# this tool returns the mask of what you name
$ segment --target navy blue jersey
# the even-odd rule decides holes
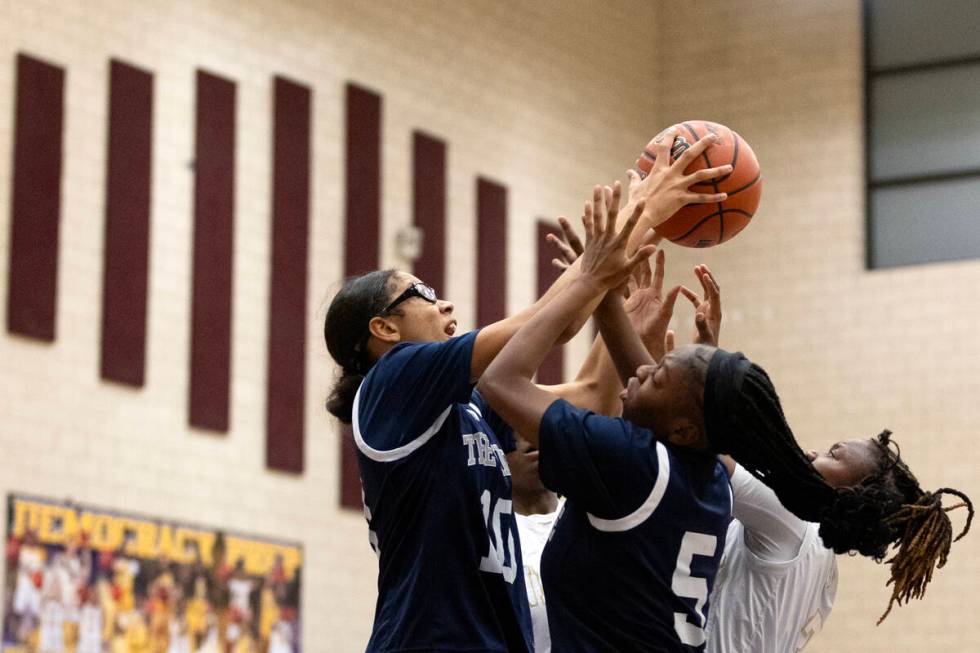
[[[371,543],[379,555],[378,602],[368,651],[440,651],[497,652],[534,650],[516,523],[512,514],[510,474],[504,452],[513,449],[513,433],[487,405],[469,382],[475,331],[446,342],[400,344],[383,356],[366,376],[355,397],[352,419]]]
[[[620,419],[599,416],[558,399],[545,412],[540,427],[540,473],[545,486],[568,497],[542,556],[542,574],[553,650],[559,653],[577,652],[704,651],[708,598],[723,549],[731,507],[731,496],[727,473],[715,457],[686,451],[656,441],[650,431]]]

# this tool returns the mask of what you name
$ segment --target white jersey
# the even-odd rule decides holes
[[[783,508],[770,488],[737,465],[732,480],[734,519],[729,526],[724,553],[710,600],[712,605],[707,627],[707,653],[792,653],[801,650],[822,627],[830,613],[837,589],[837,569],[835,553],[823,545],[818,533],[818,525],[800,520]]]
[[[250,596],[253,585],[253,581],[246,578],[239,578],[235,577],[228,580],[228,587],[230,595],[230,602],[231,606],[237,608],[243,615],[247,615],[251,613],[250,600]]]
[[[535,653],[549,653],[551,645],[544,592],[540,575],[540,566],[541,556],[555,521],[563,506],[565,499],[561,499],[556,510],[548,514],[523,515],[515,513],[521,546],[524,575],[533,630]]]
[[[18,559],[18,570],[12,609],[15,614],[23,616],[31,615],[35,616],[39,615],[41,608],[41,589],[35,585],[33,575],[39,573],[43,573],[45,556],[44,551],[41,547],[24,545],[20,549]]]
[[[86,602],[79,610],[79,638],[76,651],[80,653],[102,653],[102,636],[103,624],[101,607]]]
[[[273,627],[269,637],[268,653],[293,653],[291,626],[287,621],[279,621]]]

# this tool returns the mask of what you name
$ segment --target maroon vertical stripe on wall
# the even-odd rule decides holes
[[[345,274],[349,276],[377,269],[380,231],[380,182],[381,148],[380,140],[381,98],[378,94],[349,83],[347,89],[346,197],[346,249]]]
[[[235,118],[236,86],[232,81],[198,70],[197,77],[197,94],[193,268],[190,396],[190,422],[191,426],[227,432],[229,421],[232,285],[232,271],[234,192]]]
[[[102,317],[101,378],[135,386],[144,385],[151,167],[153,74],[114,60],[110,64],[110,85],[106,195],[106,215]]]
[[[551,285],[560,276],[561,271],[550,263],[556,254],[555,249],[547,241],[546,236],[550,233],[561,234],[560,227],[539,219],[537,226],[537,297],[543,295]],[[544,384],[555,384],[562,383],[564,379],[563,350],[561,346],[556,346],[551,350],[538,370],[537,381]]]
[[[267,397],[266,463],[269,468],[297,473],[304,470],[305,351],[309,212],[310,208],[310,136],[311,92],[308,87],[277,77],[275,81],[274,110],[272,242]]]
[[[444,141],[420,132],[415,132],[413,142],[413,212],[414,224],[423,230],[424,238],[421,256],[415,263],[414,274],[432,286],[441,298],[445,292],[445,227],[446,205],[446,147]]]
[[[10,332],[46,341],[53,341],[55,336],[62,144],[64,69],[20,53],[17,58],[16,98],[12,192],[7,327]]]
[[[349,276],[375,270],[379,266],[381,138],[381,96],[369,90],[353,84],[348,84],[346,102],[346,218],[345,275]],[[341,439],[341,477],[340,500],[342,506],[361,508],[361,487],[356,452],[351,429],[343,428]]]
[[[507,191],[504,186],[480,177],[477,181],[477,220],[478,224],[477,265],[477,324],[481,327],[506,317],[507,207]]]

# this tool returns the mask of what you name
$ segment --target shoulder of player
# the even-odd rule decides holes
[[[701,473],[711,473],[727,484],[730,480],[727,470],[719,458],[715,455],[682,447],[666,442],[661,442],[665,447],[670,462],[679,469],[683,468]]]
[[[383,373],[413,362],[419,358],[429,355],[434,355],[438,352],[460,347],[471,347],[476,337],[477,331],[471,331],[444,341],[426,342],[404,342],[400,343],[388,351],[376,362],[371,371],[373,373],[379,372]]]

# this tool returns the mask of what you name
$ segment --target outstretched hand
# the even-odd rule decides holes
[[[551,260],[552,265],[562,270],[566,269],[571,266],[584,250],[584,246],[572,227],[567,218],[563,216],[559,216],[558,221],[564,235],[561,238],[552,233],[547,234],[546,240],[554,246],[558,251],[557,256]]]
[[[663,290],[665,255],[661,249],[656,256],[653,272],[647,262],[640,263],[639,274],[635,274],[629,281],[629,296],[624,305],[624,309],[652,357],[658,361],[665,355],[666,349],[667,328],[672,317],[676,300],[680,292],[687,289],[682,286],[676,286],[670,289],[664,297]]]
[[[658,226],[686,204],[697,204],[721,202],[728,198],[726,193],[700,193],[689,190],[692,185],[725,176],[733,171],[731,164],[698,170],[690,174],[685,174],[685,170],[708,148],[718,142],[718,137],[713,134],[706,135],[691,145],[673,162],[671,152],[678,130],[672,127],[662,132],[654,142],[655,161],[649,173],[642,177],[633,169],[627,171],[631,201],[646,201],[644,217],[652,228]]]
[[[586,243],[581,259],[581,275],[593,278],[598,285],[606,290],[623,285],[634,268],[656,251],[656,246],[645,242],[631,255],[626,254],[627,243],[645,207],[645,202],[639,202],[621,229],[617,233],[616,222],[619,211],[622,192],[621,185],[617,180],[613,188],[596,186],[591,204],[586,204],[582,220],[586,236]]]
[[[718,346],[722,316],[720,288],[706,265],[699,265],[694,268],[695,274],[698,278],[704,292],[703,298],[699,298],[693,291],[682,287],[681,292],[693,303],[695,310],[695,330],[693,343]]]

